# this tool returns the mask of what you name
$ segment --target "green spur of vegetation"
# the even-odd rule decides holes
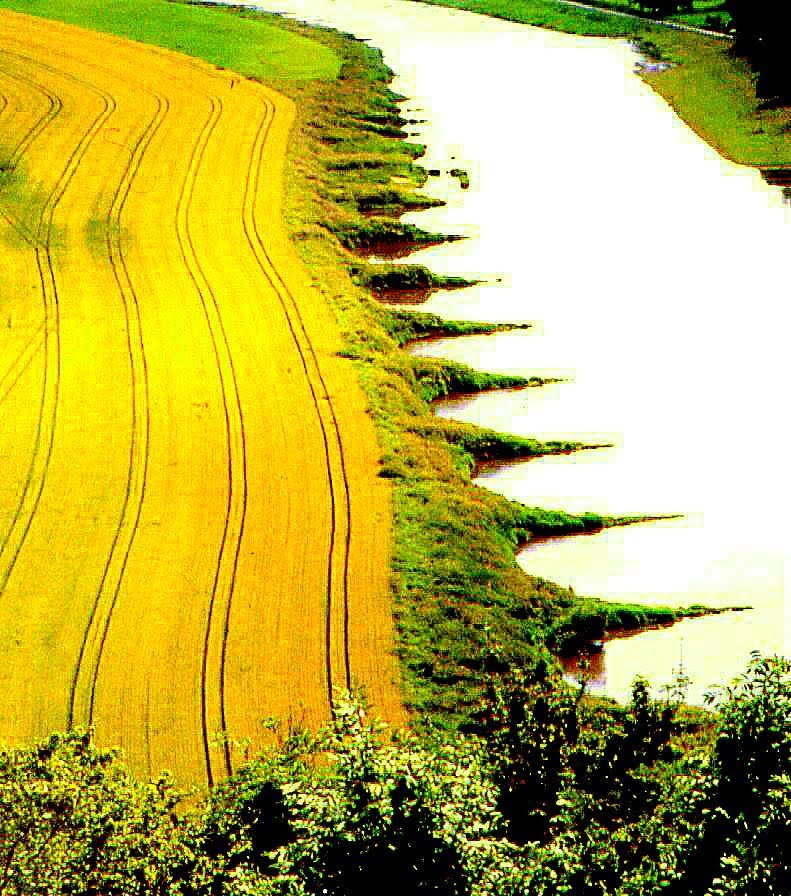
[[[365,218],[357,219],[351,215],[340,217],[327,225],[343,246],[347,249],[372,253],[376,252],[394,257],[407,255],[419,247],[426,247],[460,239],[460,236],[441,234],[428,232],[414,225],[397,220]],[[349,169],[338,169],[344,173]]]
[[[350,272],[353,280],[356,284],[371,289],[379,298],[403,302],[421,302],[426,300],[430,294],[440,289],[456,289],[474,285],[480,282],[468,278],[436,274],[423,265],[415,264],[374,264],[362,262],[351,267]],[[490,328],[484,332],[495,332]],[[398,214],[399,210],[389,213]]]
[[[460,362],[425,356],[418,356],[411,359],[413,370],[423,397],[428,403],[440,399],[492,390],[517,389],[542,386],[555,381],[539,377],[527,377],[522,375],[491,373],[478,370]]]
[[[476,335],[489,335],[499,332],[505,332],[517,329],[527,329],[531,325],[524,323],[490,323],[469,321],[447,320],[435,314],[411,310],[405,311],[394,308],[390,310],[387,331],[401,347],[415,341],[455,336]],[[359,283],[359,281],[352,270],[353,279]],[[359,285],[371,285],[364,282]],[[428,275],[434,277],[429,270]]]
[[[410,431],[428,438],[438,438],[445,442],[449,449],[459,449],[464,453],[456,456],[456,464],[461,468],[467,465],[471,476],[477,473],[480,465],[507,462],[555,454],[569,454],[579,451],[610,447],[603,444],[589,444],[565,440],[543,441],[527,437],[504,433],[449,418],[433,417],[427,421],[418,421],[410,425]],[[555,512],[547,510],[549,517]]]
[[[593,644],[601,644],[610,633],[627,634],[654,628],[672,625],[682,619],[745,611],[751,608],[744,606],[717,608],[695,605],[686,608],[640,605],[608,601],[586,597],[554,622],[546,643],[558,654],[569,656],[586,653]],[[613,525],[621,524],[617,520]]]

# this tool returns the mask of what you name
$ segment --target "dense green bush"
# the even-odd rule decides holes
[[[719,696],[720,710],[717,737],[709,760],[703,799],[699,808],[699,834],[692,850],[683,857],[681,876],[673,894],[699,893],[714,896],[745,894],[752,896],[782,896],[791,892],[791,666],[787,661],[756,656],[746,674],[732,687]]]
[[[346,697],[336,704],[333,724],[315,738],[290,738],[281,750],[264,757],[215,792],[208,815],[214,843],[224,844],[214,855],[225,860],[234,880],[244,875],[251,892],[328,894],[332,896],[366,896],[377,891],[455,896],[471,893],[479,876],[480,850],[499,851],[500,845],[492,837],[500,825],[494,806],[496,792],[486,773],[480,746],[473,741],[421,743],[415,736],[403,735],[391,741],[382,725],[368,718],[360,702]],[[255,852],[256,841],[270,849],[263,862]],[[268,806],[268,813],[250,814],[249,805]]]
[[[506,675],[495,651],[481,661],[491,677],[489,693],[479,708],[480,737],[393,733],[367,716],[360,700],[347,696],[337,702],[332,724],[317,734],[294,733],[214,789],[204,803],[186,810],[172,781],[165,776],[146,784],[135,781],[115,753],[97,749],[85,733],[57,735],[34,747],[0,752],[0,894],[102,894],[169,894],[187,896],[365,896],[377,891],[448,896],[787,896],[791,891],[791,667],[786,660],[756,658],[741,681],[721,696],[718,716],[695,715],[671,700],[653,701],[644,683],[637,680],[627,707],[592,700],[582,687],[569,685],[543,667]]]
[[[80,732],[54,736],[32,748],[0,752],[0,894],[95,894],[123,896],[189,892],[185,880],[200,876],[200,860],[196,857],[197,831],[190,817],[174,814],[181,795],[167,775],[146,784],[135,781],[116,753],[97,749],[87,734]]]

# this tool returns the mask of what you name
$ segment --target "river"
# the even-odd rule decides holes
[[[788,291],[787,266],[791,213],[779,188],[765,185],[758,172],[726,162],[687,128],[635,73],[636,56],[627,43],[563,35],[461,12],[394,0],[266,0],[255,5],[331,25],[369,40],[383,50],[408,117],[417,118],[413,138],[429,146],[423,165],[443,171],[426,188],[448,206],[407,216],[426,229],[465,234],[469,239],[428,249],[410,256],[439,272],[478,275],[487,282],[466,290],[435,295],[424,308],[444,316],[479,320],[532,322],[532,328],[491,336],[435,341],[414,349],[492,370],[560,377],[565,381],[539,389],[493,394],[443,404],[437,413],[524,435],[612,443],[612,448],[503,466],[481,474],[478,483],[531,505],[614,514],[685,514],[682,520],[610,530],[597,535],[538,542],[522,552],[518,561],[529,572],[603,598],[672,605],[752,606],[753,610],[692,621],[608,643],[593,686],[622,699],[638,671],[659,688],[681,671],[689,680],[687,699],[698,702],[708,686],[729,681],[743,670],[751,651],[790,652],[783,562],[788,554],[786,424]],[[452,167],[469,171],[469,190],[447,174]]]

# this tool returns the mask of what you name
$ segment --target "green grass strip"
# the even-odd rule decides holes
[[[71,24],[185,53],[248,76],[270,81],[300,81],[312,79],[335,79],[340,71],[340,60],[332,49],[313,40],[273,24],[264,16],[235,8],[221,12],[204,6],[155,0],[0,0],[0,7]]]

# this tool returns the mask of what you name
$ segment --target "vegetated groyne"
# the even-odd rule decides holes
[[[524,568],[589,594],[665,604],[753,605],[754,612],[688,622],[674,629],[611,645],[608,688],[623,694],[636,671],[646,671],[657,684],[672,678],[684,641],[685,671],[695,680],[690,695],[740,672],[751,650],[782,651],[784,599],[782,502],[775,501],[775,484],[783,479],[780,384],[787,380],[780,293],[790,214],[781,190],[766,186],[758,171],[727,163],[705,144],[632,72],[636,56],[626,43],[568,36],[417,4],[293,3],[275,5],[350,31],[379,45],[396,74],[395,89],[411,98],[404,106],[415,139],[428,147],[422,164],[443,174],[429,179],[429,195],[447,200],[448,207],[412,214],[406,219],[434,231],[466,234],[469,240],[419,252],[411,258],[445,275],[471,275],[487,281],[465,291],[434,295],[425,308],[450,317],[535,322],[531,329],[432,344],[420,350],[502,372],[567,379],[542,389],[467,399],[447,406],[443,413],[524,436],[614,443],[612,450],[548,458],[489,471],[479,482],[528,504],[616,514],[683,513],[685,520],[604,532],[586,539],[547,541],[523,554]],[[725,450],[737,432],[760,440],[760,464]],[[470,187],[464,191],[450,174],[454,168],[469,171]],[[521,84],[518,111],[503,84]]]

